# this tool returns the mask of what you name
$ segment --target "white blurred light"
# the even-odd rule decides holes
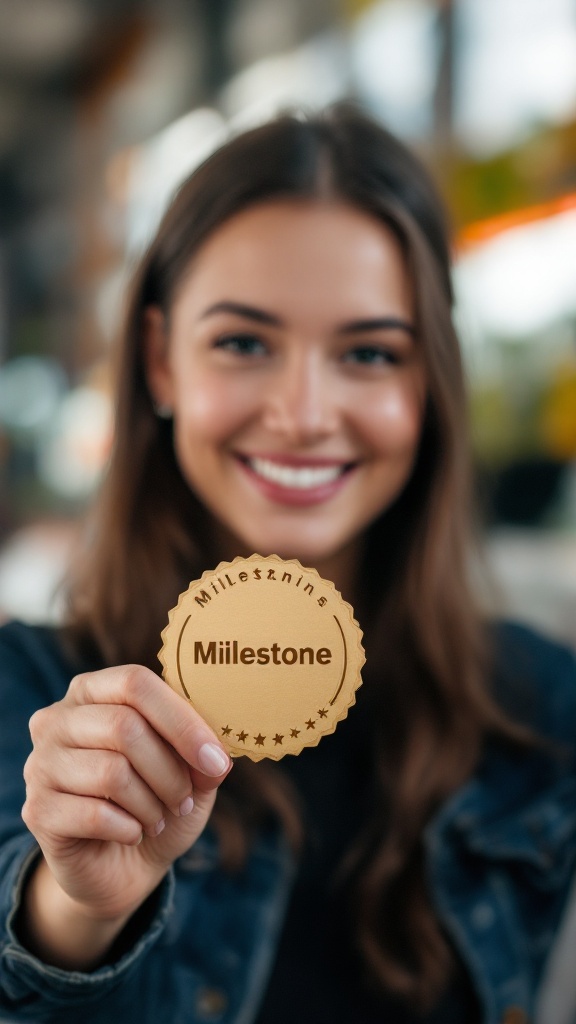
[[[225,136],[225,124],[220,114],[211,108],[198,108],[176,121],[142,147],[134,163],[129,189],[130,199],[127,215],[127,250],[132,253],[140,252],[150,240],[172,195],[178,186],[218,145]]]
[[[573,0],[459,0],[456,10],[458,27],[455,102],[455,116],[457,132],[465,146],[477,156],[486,157],[516,144],[541,123],[559,123],[569,119],[576,109],[576,9]]]
[[[316,108],[334,101],[343,95],[347,90],[345,50],[343,41],[337,32],[326,32],[315,37],[292,51],[259,60],[233,78],[223,91],[221,99],[223,109],[230,120],[235,131],[261,123],[281,110],[291,107],[301,107]]]
[[[468,322],[472,319],[478,327],[478,338],[487,335],[521,339],[561,319],[576,316],[576,211],[569,211],[538,222],[511,229],[480,245],[460,258],[454,275],[459,303]]]
[[[41,478],[55,491],[71,499],[82,499],[91,493],[100,479],[110,448],[112,432],[112,413],[109,399],[103,393],[92,388],[80,387],[69,393],[64,400],[51,433],[46,439],[39,453],[39,470]]]
[[[352,36],[352,64],[355,88],[359,96],[391,129],[404,137],[414,137],[424,134],[430,129],[432,120],[432,105],[438,61],[437,14],[433,6],[423,0],[380,0],[357,19]]]
[[[54,623],[61,621],[65,603],[58,588],[68,566],[73,536],[68,529],[39,524],[21,531],[11,538],[0,551],[0,612],[2,616],[13,617],[29,622]]]
[[[7,429],[33,434],[46,428],[55,414],[66,387],[66,379],[63,371],[57,362],[48,358],[22,356],[11,360],[0,367],[0,421]]]

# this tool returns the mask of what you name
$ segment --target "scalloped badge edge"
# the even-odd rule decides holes
[[[163,656],[167,641],[166,636],[170,630],[173,619],[192,588],[196,588],[207,578],[231,568],[241,562],[245,564],[256,561],[276,562],[282,565],[293,565],[303,572],[311,574],[319,579],[323,585],[332,590],[344,608],[354,629],[358,659],[356,671],[356,681],[352,689],[350,701],[330,723],[330,728],[316,732],[309,742],[304,742],[298,751],[260,753],[248,750],[244,750],[217,737],[219,741],[232,759],[243,756],[255,762],[267,759],[278,761],[287,756],[298,756],[304,748],[312,748],[318,745],[323,737],[332,735],[340,722],[344,720],[356,702],[356,694],[363,682],[361,671],[366,662],[365,650],[362,643],[363,632],[359,623],[355,617],[352,605],[343,598],[341,593],[332,581],[325,578],[313,567],[306,567],[296,558],[284,559],[275,554],[266,556],[254,553],[248,557],[236,556],[232,561],[222,560],[215,568],[205,570],[199,578],[191,581],[186,589],[180,593],[177,603],[168,611],[168,622],[161,633],[162,646],[157,656],[162,668],[162,677],[168,686],[172,686],[165,677],[168,667]],[[184,701],[194,707],[193,702],[183,694],[179,694]]]

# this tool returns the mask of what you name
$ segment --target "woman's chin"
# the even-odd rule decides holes
[[[322,576],[322,566],[331,566],[357,546],[359,538],[347,539],[342,540],[339,536],[329,536],[327,529],[306,531],[301,528],[288,530],[250,530],[233,532],[227,524],[220,523],[217,535],[217,546],[222,559],[229,561],[238,556],[247,557],[254,553],[264,557],[275,555],[285,560],[297,559],[303,566],[317,568]]]

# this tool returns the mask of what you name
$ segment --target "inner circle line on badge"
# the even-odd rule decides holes
[[[330,706],[334,705],[335,702],[342,688],[346,674],[347,664],[347,651],[344,633],[337,617],[333,615],[341,634],[344,650],[344,662],[342,676],[337,690],[334,696],[330,701]]]
[[[183,680],[180,663],[180,650],[182,638],[186,627],[192,615],[188,615],[183,625],[178,638],[176,659],[177,663],[177,669],[180,682],[183,690],[188,700],[191,700],[190,696],[187,690]]]

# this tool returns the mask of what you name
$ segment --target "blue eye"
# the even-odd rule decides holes
[[[266,348],[262,341],[257,337],[248,333],[236,333],[223,336],[218,339],[215,344],[215,348],[227,351],[233,354],[241,356],[259,356],[265,354]]]
[[[362,345],[349,350],[344,357],[344,361],[358,364],[364,366],[397,365],[400,361],[400,356],[389,348],[373,345]]]

